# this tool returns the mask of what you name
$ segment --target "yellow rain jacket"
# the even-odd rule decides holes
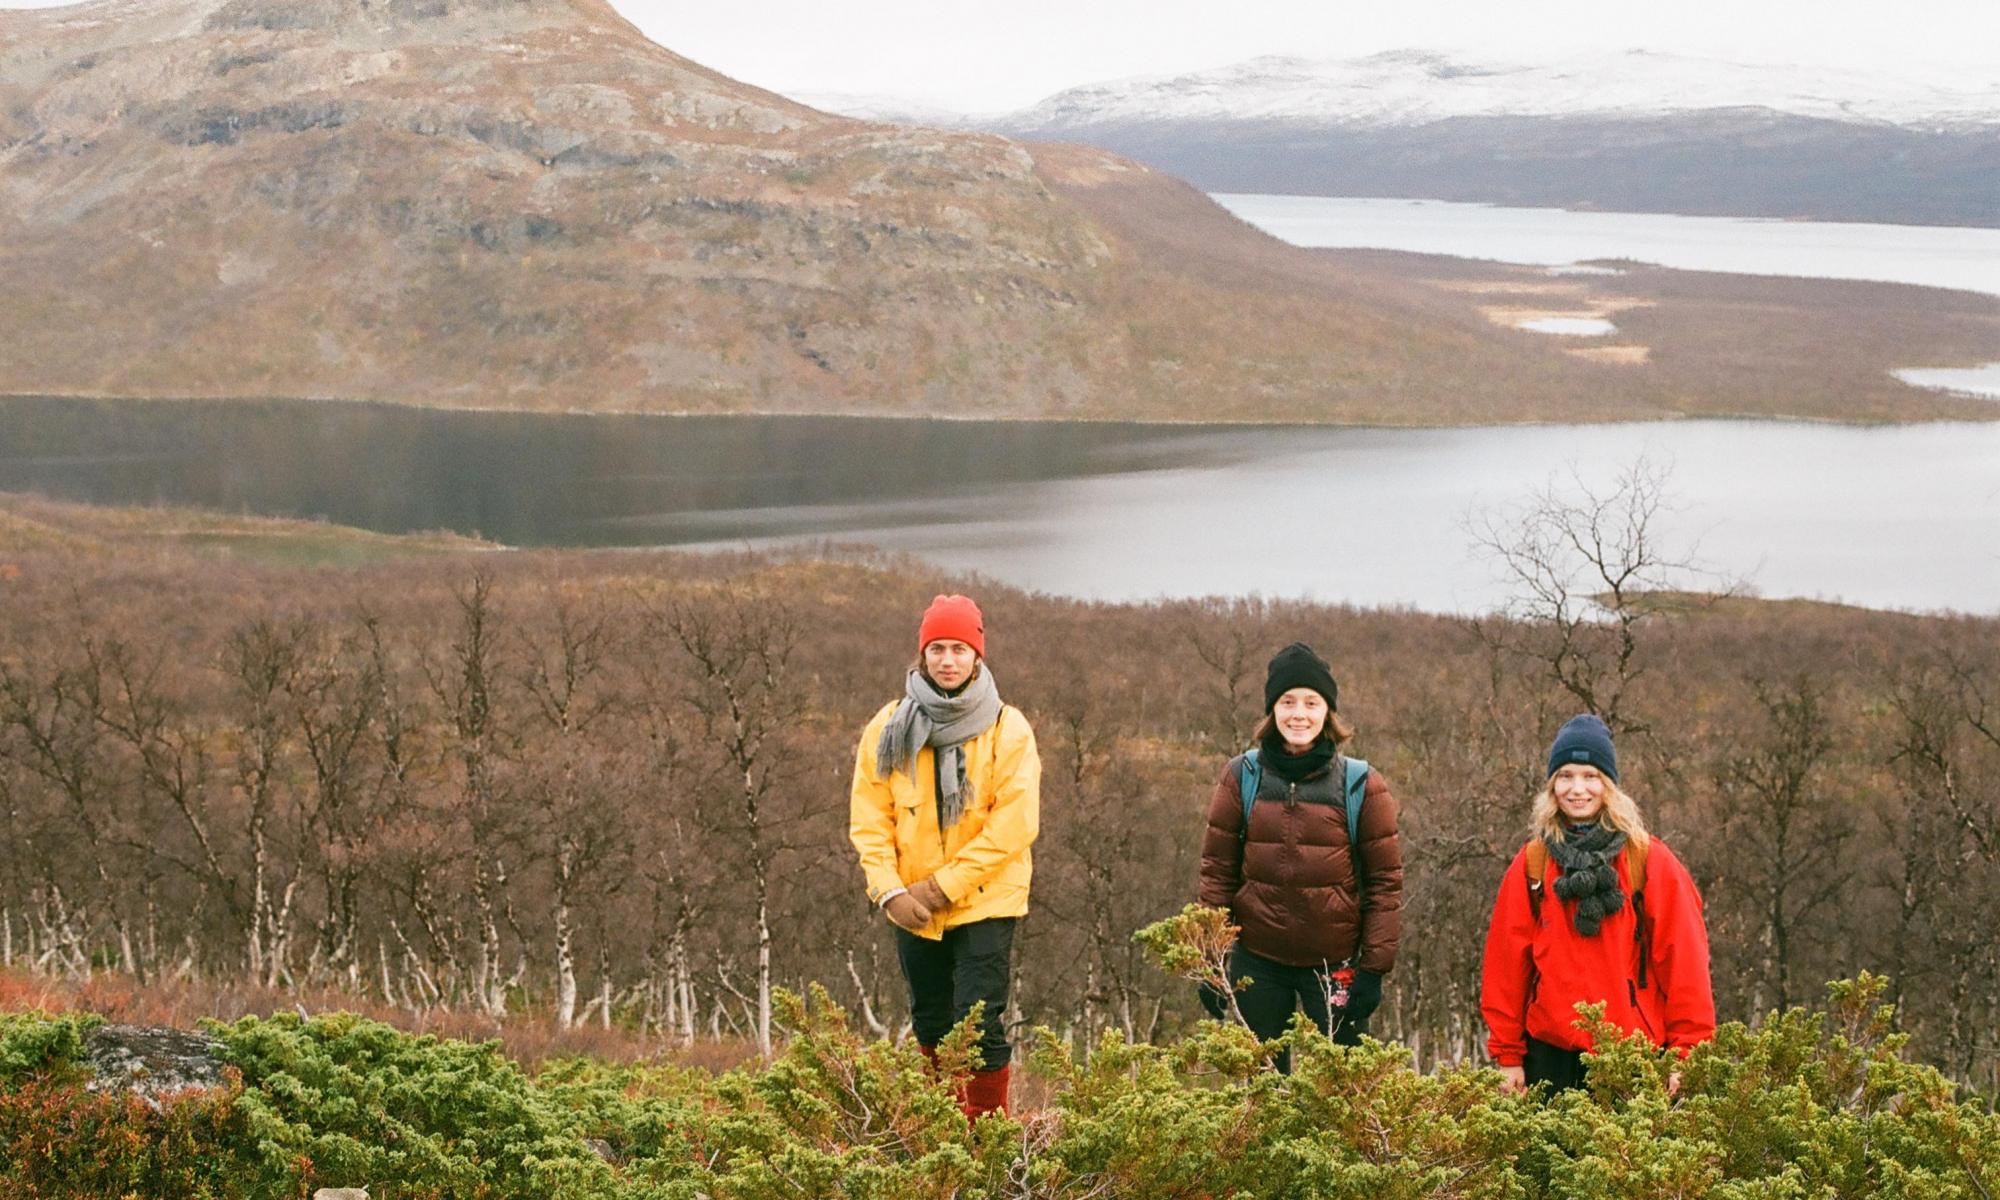
[[[947,929],[986,919],[1026,915],[1032,866],[1030,847],[1038,832],[1040,763],[1032,729],[1020,710],[1005,705],[993,726],[964,744],[969,794],[959,820],[948,830],[940,831],[935,790],[935,750],[923,746],[910,770],[882,779],[876,772],[876,749],[883,728],[897,706],[893,701],[874,715],[860,738],[852,785],[849,837],[859,854],[869,898],[877,904],[888,891],[933,877],[950,902],[918,935],[937,940]]]

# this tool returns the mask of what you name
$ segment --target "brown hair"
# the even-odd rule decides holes
[[[1337,710],[1328,709],[1326,722],[1319,735],[1320,740],[1329,741],[1335,748],[1354,738],[1355,728],[1345,720]],[[1274,714],[1266,712],[1254,731],[1252,738],[1253,744],[1260,744],[1276,731]]]

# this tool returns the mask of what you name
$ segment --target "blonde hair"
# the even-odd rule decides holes
[[[1628,843],[1642,850],[1649,844],[1650,836],[1636,802],[1608,776],[1604,776],[1605,796],[1598,818],[1599,822],[1625,834]],[[1564,821],[1553,792],[1552,775],[1533,800],[1531,812],[1531,833],[1544,841],[1558,842],[1566,840]]]

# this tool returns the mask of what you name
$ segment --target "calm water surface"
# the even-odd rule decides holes
[[[331,520],[390,532],[450,527],[517,545],[765,545],[826,539],[879,545],[1042,591],[1115,600],[1246,592],[1453,612],[1492,609],[1507,594],[1465,534],[1466,515],[1516,505],[1540,487],[1575,476],[1599,487],[1641,455],[1669,467],[1682,507],[1668,518],[1668,536],[1766,595],[1819,597],[1881,607],[2000,613],[2000,423],[1861,428],[1764,422],[1697,421],[1610,426],[1430,430],[1235,428],[783,418],[578,417],[432,412],[366,405],[0,400],[0,488],[119,504],[161,502]]]
[[[1912,385],[2000,400],[2000,363],[1990,363],[1972,368],[1903,369],[1892,372],[1899,378]]]
[[[1377,248],[1559,267],[1609,259],[1625,259],[1689,270],[1898,282],[2000,294],[2000,229],[1894,225],[1573,211],[1424,200],[1332,198],[1219,193],[1213,198],[1243,219],[1284,240],[1307,247]]]

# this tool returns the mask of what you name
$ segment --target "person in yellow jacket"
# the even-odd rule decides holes
[[[1008,1000],[1011,951],[1016,924],[1028,909],[1032,862],[1030,848],[1038,832],[1040,763],[1032,730],[1022,712],[1003,703],[985,657],[984,617],[972,599],[950,595],[935,597],[919,624],[919,660],[906,672],[904,697],[881,708],[860,738],[852,784],[850,828],[870,899],[894,925],[900,965],[910,989],[913,1031],[926,1056],[934,1057],[937,1042],[982,1000],[981,1063],[966,1085],[960,1102],[969,1117],[1005,1110],[1011,1054],[1002,1019]]]

